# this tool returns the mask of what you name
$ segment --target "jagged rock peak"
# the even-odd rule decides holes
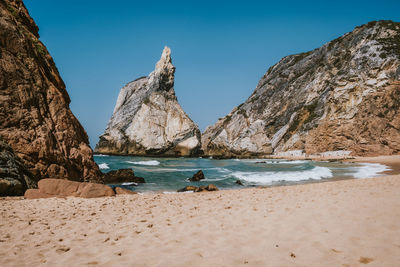
[[[202,137],[203,149],[207,155],[227,157],[275,154],[288,155],[314,154],[316,153],[364,155],[391,154],[400,153],[400,23],[389,21],[374,21],[356,28],[352,31],[312,51],[284,57],[276,65],[272,66],[260,80],[252,95],[242,104],[232,110],[230,114],[220,120],[214,125],[207,128]]]
[[[172,63],[170,48],[165,47],[160,59],[155,66],[155,70],[146,77],[142,77],[129,83],[121,89],[117,101],[113,114],[108,124],[104,134],[100,136],[100,140],[96,146],[95,152],[100,153],[114,154],[147,155],[191,156],[199,153],[201,144],[200,137],[200,132],[198,128],[182,109],[177,100],[174,90],[174,78],[175,68]]]
[[[81,181],[102,182],[101,173],[93,159],[86,132],[69,108],[70,98],[53,60],[43,43],[39,40],[38,28],[25,7],[22,1],[0,0],[0,93],[1,97],[0,106],[0,135],[12,148],[15,153],[26,167],[33,174],[35,182],[43,178],[64,178]]]
[[[174,74],[175,68],[172,63],[171,55],[171,51],[169,47],[165,46],[160,59],[156,64],[155,71],[166,72],[170,72],[171,69],[172,71],[172,75]]]

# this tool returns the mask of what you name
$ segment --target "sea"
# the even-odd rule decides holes
[[[238,189],[247,187],[270,186],[277,186],[339,180],[369,178],[379,176],[391,169],[387,166],[375,163],[359,163],[300,160],[266,159],[226,159],[222,160],[209,158],[166,158],[104,155],[98,154],[93,157],[103,172],[125,168],[132,168],[136,176],[143,177],[147,183],[136,185],[123,183],[122,187],[135,191],[144,193],[149,192],[155,192],[172,193],[188,185],[203,185],[214,184],[220,189]],[[205,179],[198,182],[191,182],[187,180],[200,170],[204,171]],[[241,186],[237,181],[241,182]]]

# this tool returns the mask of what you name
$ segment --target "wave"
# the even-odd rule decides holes
[[[100,169],[109,169],[109,167],[107,163],[102,163],[98,165]]]
[[[270,164],[302,164],[310,162],[311,161],[305,160],[284,160],[278,159],[274,160],[268,159],[269,160],[263,159],[244,159],[240,160],[238,159],[233,160],[236,161],[240,161],[246,163],[251,163]]]
[[[156,160],[152,160],[148,161],[136,161],[138,162],[130,161],[124,161],[127,163],[138,165],[154,166],[156,166],[160,164],[160,162]]]
[[[137,186],[138,184],[139,183],[131,182],[125,182],[120,185],[131,186]]]
[[[213,168],[181,168],[183,169],[177,168],[171,168],[165,167],[167,168],[156,168],[151,169],[141,168],[141,170],[152,172],[196,172],[200,170],[206,171],[209,170],[216,170],[217,172],[224,173],[230,173],[231,171],[225,168],[217,168],[219,167]]]
[[[96,154],[93,156],[98,157],[109,157],[109,155],[100,154]]]
[[[265,184],[269,184],[274,182],[283,181],[297,181],[313,179],[314,180],[318,180],[324,178],[330,178],[333,176],[331,171],[329,168],[317,166],[310,170],[301,171],[285,172],[281,171],[275,172],[233,172],[232,175],[238,179],[253,183]]]
[[[391,170],[388,166],[376,163],[361,163],[360,165],[362,166],[358,167],[357,166],[356,172],[352,174],[354,178],[369,178],[377,176],[378,174],[383,172],[386,171]]]

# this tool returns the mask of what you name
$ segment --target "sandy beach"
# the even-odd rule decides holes
[[[204,266],[360,266],[366,264],[370,266],[398,266],[400,257],[400,175],[388,175],[383,177],[265,188],[259,188],[200,193],[123,195],[95,199],[69,198],[57,198],[30,200],[19,198],[5,198],[1,199],[0,226],[0,266]]]

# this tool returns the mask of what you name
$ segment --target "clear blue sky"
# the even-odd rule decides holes
[[[260,78],[270,66],[286,55],[312,50],[360,25],[372,20],[389,19],[400,22],[400,0],[362,1],[219,1],[138,1],[24,0],[28,10],[40,28],[41,41],[45,44],[53,57],[71,97],[71,109],[87,131],[93,148],[104,130],[113,110],[120,88],[130,81],[150,73],[158,60],[165,45],[171,47],[173,63],[176,67],[175,90],[179,101],[186,112],[199,126],[202,131],[228,113],[237,105],[245,101],[255,88]]]

